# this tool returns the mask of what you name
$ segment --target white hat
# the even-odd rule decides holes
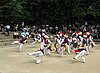
[[[73,38],[73,40],[78,40],[75,38]]]
[[[50,38],[46,35],[44,35],[44,38]]]

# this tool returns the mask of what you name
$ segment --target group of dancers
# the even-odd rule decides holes
[[[81,31],[76,31],[72,33],[71,34],[67,33],[64,34],[64,33],[60,31],[59,33],[58,31],[58,34],[54,36],[53,36],[52,40],[54,38],[55,40],[56,41],[52,43],[49,38],[49,37],[46,32],[44,32],[36,34],[36,36],[34,38],[34,42],[31,43],[35,45],[35,42],[39,41],[38,42],[40,43],[40,47],[37,51],[33,52],[28,52],[27,55],[34,56],[36,56],[37,57],[36,62],[36,64],[39,64],[41,61],[42,56],[47,54],[51,55],[53,50],[54,48],[55,50],[55,52],[59,54],[60,57],[62,57],[64,53],[64,52],[68,52],[68,54],[73,53],[71,52],[75,53],[75,57],[72,58],[76,60],[80,57],[82,58],[82,62],[85,63],[86,59],[85,61],[85,56],[88,55],[89,55],[91,47],[92,49],[94,45],[95,47],[96,45],[94,41],[93,42],[93,37],[91,33],[89,32],[82,33]],[[22,48],[22,47],[26,42],[27,44],[27,39],[24,34],[22,34],[22,38],[18,41],[15,41],[11,44],[19,43],[20,44],[20,48],[16,51],[20,52]],[[54,43],[54,45],[52,44]]]

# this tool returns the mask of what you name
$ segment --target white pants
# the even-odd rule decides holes
[[[86,53],[89,54],[89,46],[86,46]]]
[[[19,41],[13,41],[15,42],[11,43],[12,44],[19,44]]]
[[[49,49],[47,48],[45,48],[44,51],[45,55],[46,53],[50,55],[51,54]]]
[[[50,49],[48,49],[48,47],[50,44],[49,45],[45,47],[43,45],[44,50],[44,54],[49,54],[50,56],[51,52],[50,54]]]
[[[27,53],[27,54],[31,56],[35,56],[39,58],[36,59],[36,64],[39,64],[41,62],[41,58],[43,55],[44,54],[40,51],[35,52]]]
[[[21,50],[23,46],[22,42],[20,45],[20,49],[18,50]]]
[[[79,58],[77,57],[81,57],[83,60],[84,63],[85,61],[86,52],[87,51],[83,50],[77,54],[74,58],[77,59]]]
[[[42,57],[43,55],[44,54],[40,51],[35,51],[37,52],[26,53],[31,56]]]
[[[63,46],[64,47],[60,47],[58,50],[58,51],[60,54],[60,56],[63,56],[63,52],[65,51],[65,47]]]

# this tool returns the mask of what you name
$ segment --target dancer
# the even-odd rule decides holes
[[[51,41],[50,41],[48,36],[46,35],[48,34],[44,34],[42,38],[42,42],[44,46],[44,51],[45,55],[46,53],[50,55],[52,53],[49,53],[53,50],[51,49],[52,47]]]
[[[82,48],[84,49],[81,48],[81,49],[74,50],[76,55],[74,55],[76,56],[72,58],[76,60],[79,58],[77,57],[81,57],[83,61],[84,64],[86,60],[85,59],[86,53],[86,49]]]
[[[79,40],[78,38],[76,42],[77,42],[76,50],[75,48],[74,51],[75,55],[76,53],[75,57],[72,58],[76,60],[77,60],[79,56],[80,57],[81,57],[83,61],[84,64],[86,60],[85,61],[85,57],[88,52],[88,50],[86,46],[87,41],[86,38],[88,36],[84,35],[84,38],[80,37],[79,36]]]
[[[23,35],[20,37],[22,38],[17,41],[15,41],[12,43],[10,44],[20,44],[19,50],[18,48],[17,51],[20,52],[24,44],[27,43],[27,40],[25,36]]]
[[[34,56],[38,57],[37,58],[35,63],[38,64],[41,62],[41,59],[44,54],[44,48],[43,50],[42,45],[40,49],[41,50],[39,50],[35,52],[31,52],[27,53],[27,55]]]
[[[60,39],[57,39],[57,41],[59,44],[58,52],[60,55],[61,58],[63,55],[64,50],[65,52],[65,44],[63,43],[64,41],[64,35],[61,31],[60,34]]]
[[[41,45],[39,50],[34,52],[31,52],[27,53],[27,55],[34,56],[38,57],[37,58],[35,63],[38,64],[41,62],[41,59],[43,55],[47,52],[49,55],[50,53],[50,49],[52,48],[48,47],[48,44],[51,44],[49,40],[48,41],[48,36],[45,34],[41,39],[41,44],[39,45]]]
[[[69,40],[67,32],[64,36],[64,40],[63,44],[65,45],[65,49],[68,53],[69,54],[70,54],[70,50],[71,50],[69,45],[71,41]]]

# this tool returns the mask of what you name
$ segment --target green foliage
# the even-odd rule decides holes
[[[1,0],[0,3],[0,22],[10,22],[8,23],[13,22],[11,21],[18,23],[16,22],[21,22],[23,21],[27,23],[28,24],[43,24],[56,25],[60,24],[60,25],[64,24],[65,21],[69,22],[66,24],[71,24],[72,20],[72,17],[76,17],[77,19],[75,20],[80,21],[84,19],[82,18],[88,14],[92,14],[95,18],[100,16],[100,1],[98,0]]]

